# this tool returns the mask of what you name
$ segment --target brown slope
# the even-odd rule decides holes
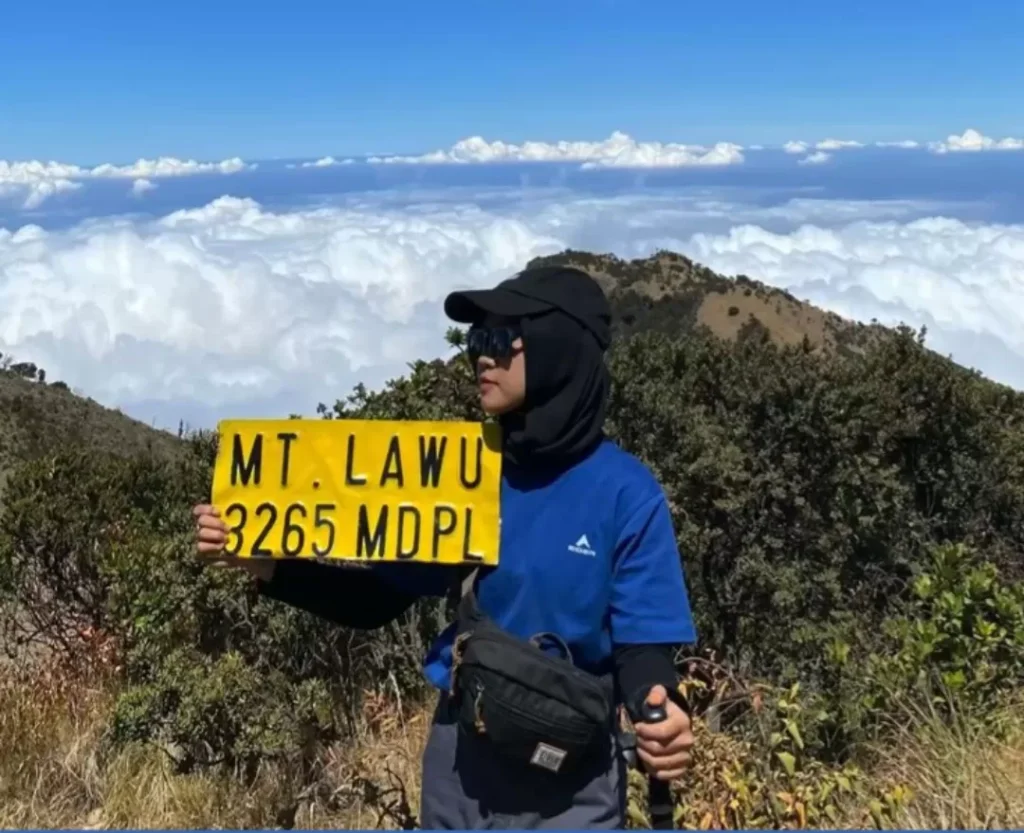
[[[582,268],[598,280],[611,300],[617,332],[625,334],[642,330],[654,330],[678,333],[703,325],[721,338],[736,339],[766,330],[772,339],[780,344],[800,344],[806,336],[813,348],[829,351],[860,352],[870,341],[883,337],[888,330],[878,325],[866,325],[848,320],[799,300],[786,291],[771,287],[742,275],[734,279],[722,276],[678,254],[664,251],[643,259],[624,260],[613,255],[567,250],[558,254],[534,259],[530,264],[563,264]]]

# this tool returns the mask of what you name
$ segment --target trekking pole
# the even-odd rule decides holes
[[[661,830],[674,829],[673,810],[670,783],[659,779],[653,776],[648,776],[648,783],[649,794],[648,799],[652,829]],[[643,722],[652,724],[661,722],[667,719],[668,715],[664,705],[653,706],[645,701],[642,707]]]

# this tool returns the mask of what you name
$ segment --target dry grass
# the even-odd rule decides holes
[[[359,733],[349,744],[337,744],[326,751],[314,783],[301,786],[295,772],[276,765],[266,767],[248,787],[228,775],[175,775],[166,756],[155,748],[139,746],[106,754],[102,734],[114,701],[112,687],[102,681],[92,683],[43,669],[19,674],[8,668],[0,672],[0,828],[222,828],[285,827],[346,829],[401,828],[414,826],[419,800],[419,764],[430,718],[429,710],[419,706],[400,708],[388,696],[367,696]],[[896,738],[875,751],[873,770],[880,788],[899,783],[911,790],[911,801],[896,815],[896,825],[909,829],[972,829],[1024,827],[1024,708],[1008,709],[1003,716],[1007,731],[999,734],[979,729],[966,721],[944,722],[927,707],[910,708],[895,728]],[[845,826],[862,827],[863,818],[851,819]]]
[[[4,668],[0,675],[0,828],[250,828],[254,827],[355,828],[398,828],[410,825],[418,809],[419,763],[430,715],[426,709],[412,708],[404,715],[383,697],[367,697],[360,734],[348,745],[339,744],[327,750],[317,781],[304,787],[296,783],[296,773],[282,766],[267,766],[249,787],[228,776],[175,774],[165,754],[153,747],[137,746],[106,755],[102,735],[115,699],[110,684],[88,682],[43,669],[19,673]]]
[[[1008,707],[993,717],[998,730],[984,729],[964,719],[942,720],[929,705],[906,706],[903,720],[894,725],[892,738],[876,750],[878,778],[910,788],[911,799],[896,817],[897,824],[908,829],[1024,829],[1024,708],[1018,705]]]
[[[332,748],[325,771],[325,779],[334,791],[330,800],[320,805],[326,809],[336,804],[345,808],[345,812],[338,817],[341,827],[367,829],[407,827],[418,814],[420,795],[420,763],[432,716],[432,710],[426,708],[400,709],[386,696],[366,698],[362,728],[350,746]],[[310,805],[311,812],[307,824],[316,824],[314,805]]]

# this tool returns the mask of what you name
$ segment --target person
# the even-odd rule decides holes
[[[695,630],[667,498],[648,467],[608,438],[603,430],[611,379],[604,358],[612,337],[609,303],[595,279],[578,269],[550,266],[527,269],[489,289],[452,293],[444,306],[451,320],[470,325],[465,348],[476,369],[481,407],[503,426],[500,563],[474,579],[478,606],[507,632],[525,640],[538,633],[558,634],[578,668],[614,680],[615,702],[625,706],[633,719],[637,757],[651,778],[669,782],[688,768],[693,738],[685,699],[679,695],[672,648],[695,641]],[[540,828],[622,828],[625,818],[627,764],[615,726],[608,726],[614,743],[572,778],[553,778],[546,772],[512,763],[489,746],[489,740],[460,730],[450,689],[454,622],[427,651],[424,674],[441,691],[423,758],[420,821],[427,829]],[[263,594],[350,627],[376,628],[393,619],[424,595],[445,596],[453,577],[432,564],[381,564],[364,570],[345,570],[308,560],[240,561],[253,571]],[[226,528],[214,506],[197,506],[199,555],[221,558]],[[640,707],[644,702],[664,708],[666,720],[645,724]]]

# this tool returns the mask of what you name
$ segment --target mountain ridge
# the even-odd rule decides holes
[[[847,319],[798,299],[786,290],[776,288],[741,274],[733,278],[722,275],[678,253],[662,250],[644,258],[626,260],[614,255],[568,249],[556,254],[534,258],[528,265],[563,265],[581,268],[595,278],[609,297],[613,310],[613,326],[620,335],[651,329],[678,333],[702,325],[721,338],[736,339],[764,331],[780,346],[800,344],[807,337],[812,349],[848,354],[861,352],[871,343],[893,331],[878,324],[865,324]]]

